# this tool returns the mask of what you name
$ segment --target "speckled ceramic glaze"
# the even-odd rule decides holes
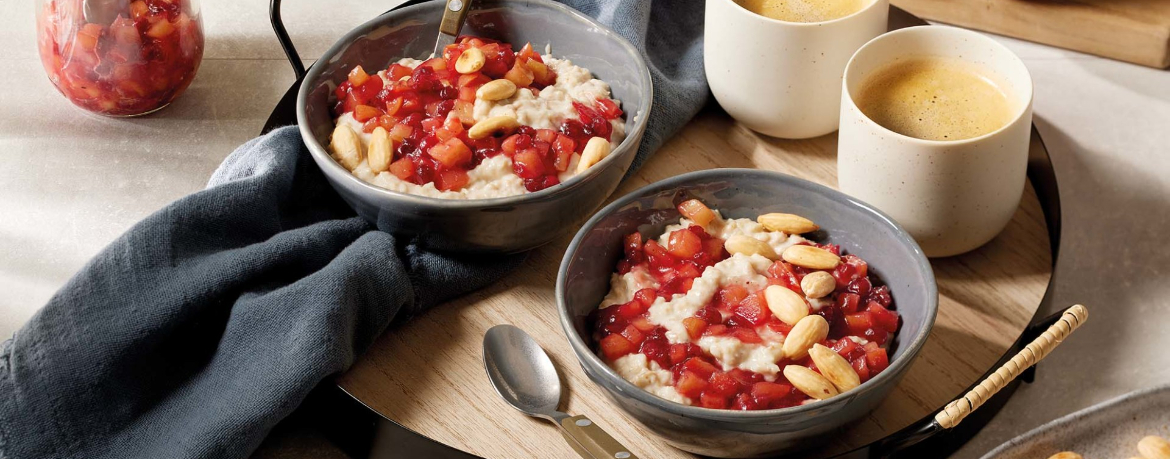
[[[844,17],[823,22],[805,23],[780,21],[751,12],[731,0],[710,0],[705,3],[704,68],[712,91],[721,106],[734,118],[749,128],[766,135],[784,138],[807,138],[825,135],[838,129],[841,75],[848,60],[859,47],[887,30],[888,0],[873,0],[861,10]]]
[[[878,37],[859,49],[846,67],[842,91],[838,151],[838,176],[841,190],[873,205],[892,216],[915,238],[929,257],[950,256],[974,249],[993,239],[1004,227],[1016,211],[1024,189],[1032,115],[1032,82],[1027,69],[1021,60],[1001,44],[976,32],[946,26],[920,26],[897,30]],[[998,130],[979,137],[954,141],[936,141],[913,138],[886,129],[866,117],[853,101],[866,79],[872,72],[898,60],[923,56],[940,56],[956,58],[988,69],[1002,79],[1010,100],[1017,111],[1013,121]]]
[[[717,457],[746,457],[811,448],[831,438],[840,429],[872,410],[894,387],[925,342],[936,317],[938,293],[930,265],[912,238],[890,219],[869,206],[831,189],[776,172],[742,169],[718,169],[684,174],[645,187],[621,198],[597,213],[578,233],[567,250],[559,270],[556,291],[561,322],[568,339],[587,376],[604,388],[616,404],[652,431],[680,449]],[[767,212],[789,212],[809,217],[823,229],[807,236],[820,242],[832,242],[870,262],[870,271],[890,286],[897,310],[904,320],[894,340],[890,367],[858,388],[834,398],[797,407],[758,411],[715,410],[678,404],[656,397],[624,380],[595,355],[587,316],[596,309],[609,288],[610,275],[622,253],[622,238],[634,230],[652,238],[680,219],[675,204],[696,197],[728,218],[752,218]]]
[[[1149,435],[1155,435],[1170,439],[1170,386],[1163,386],[1128,394],[1079,411],[1050,422],[1008,442],[985,455],[982,459],[1044,459],[1057,452],[1066,451],[1076,452],[1089,459],[1124,459],[1132,457],[1140,457],[1136,446],[1140,439]]]
[[[298,95],[297,119],[303,139],[329,182],[349,205],[384,231],[418,237],[431,248],[450,251],[515,252],[537,247],[576,227],[611,194],[629,167],[639,147],[652,101],[652,84],[648,70],[637,49],[613,31],[568,7],[544,0],[485,0],[475,2],[462,33],[507,41],[515,45],[530,42],[539,50],[550,44],[552,53],[591,70],[596,76],[610,84],[613,98],[621,100],[628,136],[605,160],[558,186],[519,196],[477,200],[447,200],[394,192],[363,182],[334,161],[325,149],[334,126],[331,111],[333,90],[356,64],[379,68],[402,57],[425,57],[432,53],[444,2],[434,1],[388,12],[350,32],[329,49],[308,72]]]

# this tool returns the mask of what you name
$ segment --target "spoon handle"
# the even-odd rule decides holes
[[[584,415],[578,415],[562,419],[560,425],[571,446],[585,459],[600,459],[605,458],[628,459],[638,459],[635,455]]]

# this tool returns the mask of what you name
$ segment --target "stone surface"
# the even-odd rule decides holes
[[[0,149],[6,162],[0,175],[0,337],[13,333],[89,258],[134,223],[169,202],[203,187],[213,168],[236,146],[257,134],[272,107],[294,79],[267,21],[267,1],[204,0],[202,7],[208,41],[203,65],[190,90],[166,110],[142,119],[114,120],[87,114],[73,107],[47,82],[36,55],[33,0],[0,1]],[[1170,225],[1170,135],[1170,73],[1009,39],[999,38],[1026,61],[1036,83],[1035,120],[1054,158],[1064,204],[1064,243],[1056,273],[1055,300],[1061,304],[1079,302],[1090,306],[1091,320],[1043,364],[1036,383],[1022,388],[995,421],[955,457],[975,458],[1016,435],[1052,419],[1109,398],[1170,380],[1170,355],[1163,352],[1170,323],[1166,260],[1170,255],[1163,231]],[[287,26],[307,62],[320,55],[339,35],[395,4],[341,0],[325,4],[303,1],[284,2]],[[321,442],[308,440],[294,427],[265,444],[262,457],[296,457],[320,455]]]

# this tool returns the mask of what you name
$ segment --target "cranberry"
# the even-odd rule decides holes
[[[648,359],[657,362],[664,368],[671,368],[669,355],[670,347],[667,341],[663,338],[657,338],[652,336],[646,338],[641,347],[640,352],[646,355]]]
[[[864,297],[868,295],[872,287],[871,283],[867,277],[858,277],[850,282],[846,288],[846,291],[852,293],[856,294],[860,297]]]
[[[411,88],[417,91],[432,91],[441,88],[443,84],[436,78],[434,70],[430,67],[421,65],[415,68],[409,81]]]
[[[883,285],[875,288],[871,291],[866,299],[866,302],[875,302],[886,308],[890,308],[892,300],[888,286]]]
[[[503,153],[500,149],[491,147],[486,148],[480,148],[475,150],[475,154],[474,159],[476,165],[486,159],[494,157]]]
[[[536,192],[560,183],[558,178],[553,175],[545,175],[531,179],[524,179],[524,185],[527,190],[531,192]]]

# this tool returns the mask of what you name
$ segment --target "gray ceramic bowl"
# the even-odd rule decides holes
[[[937,290],[930,264],[913,239],[888,217],[869,206],[832,189],[779,173],[744,169],[716,169],[677,176],[637,190],[602,209],[578,232],[568,249],[559,270],[556,291],[562,327],[587,376],[603,387],[618,405],[652,431],[680,449],[717,457],[748,457],[811,448],[832,437],[834,433],[872,410],[897,383],[925,342],[936,317],[938,299]],[[731,218],[752,218],[766,212],[786,212],[807,216],[823,228],[810,238],[841,245],[846,252],[856,254],[870,263],[870,270],[890,287],[895,305],[904,322],[895,336],[890,367],[858,388],[828,400],[785,409],[754,411],[716,410],[682,405],[653,396],[621,378],[594,354],[588,317],[609,289],[609,278],[622,254],[622,237],[635,230],[654,238],[679,217],[675,204],[695,197]]]
[[[649,71],[638,50],[610,29],[568,7],[543,0],[482,0],[470,11],[463,33],[507,41],[517,46],[530,42],[541,51],[547,43],[555,56],[568,58],[610,84],[613,97],[622,101],[627,137],[604,161],[556,187],[515,197],[474,200],[449,200],[404,194],[373,186],[353,176],[330,157],[325,148],[334,125],[330,111],[333,90],[355,65],[380,68],[402,57],[425,57],[432,52],[444,2],[434,1],[389,12],[351,31],[327,51],[308,72],[298,95],[297,119],[304,142],[331,185],[352,208],[383,231],[421,237],[428,246],[442,250],[493,252],[517,252],[537,247],[576,227],[611,194],[629,167],[639,147],[652,101],[652,85]]]

